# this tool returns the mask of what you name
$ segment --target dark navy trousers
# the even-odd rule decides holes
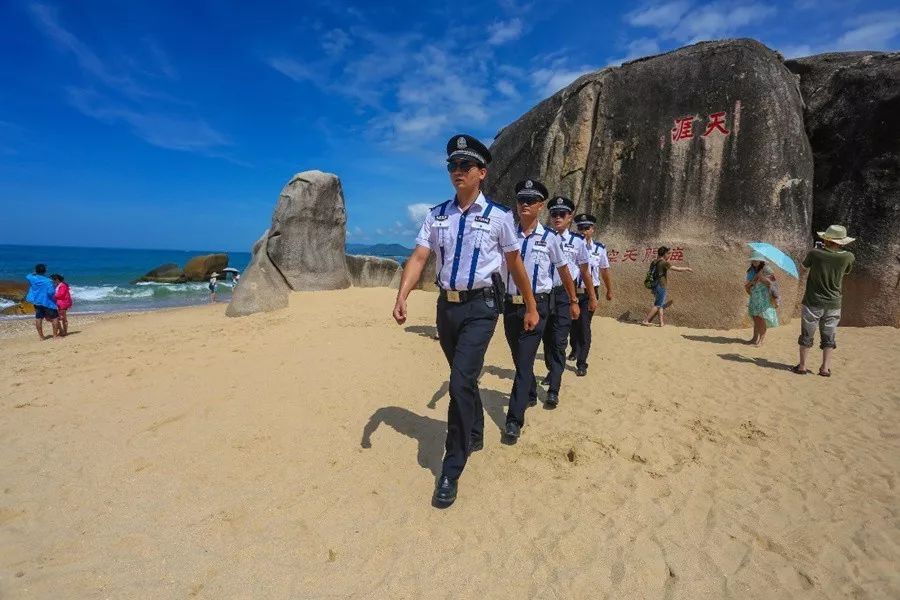
[[[529,400],[537,400],[536,379],[534,373],[534,363],[537,351],[541,341],[549,310],[549,299],[545,296],[538,296],[536,303],[540,319],[534,330],[524,331],[524,317],[526,309],[524,305],[514,304],[507,298],[504,309],[504,329],[515,367],[515,375],[506,418],[506,422],[516,422],[520,427],[524,426],[524,416]]]
[[[442,297],[438,299],[436,320],[440,344],[450,367],[449,393],[450,397],[447,422],[447,433],[442,471],[443,475],[455,481],[461,475],[468,457],[473,439],[483,438],[484,422],[483,408],[478,388],[478,381],[483,365],[485,353],[495,330],[499,313],[494,301],[479,295],[463,303],[451,303]]]
[[[591,329],[591,323],[594,313],[588,311],[588,297],[586,293],[578,296],[579,301],[580,313],[579,319],[572,323],[570,339],[572,347],[572,350],[576,357],[576,367],[585,369],[588,367],[587,358],[590,352],[592,338]]]
[[[551,293],[549,313],[543,335],[544,362],[549,374],[548,392],[558,394],[561,386],[562,375],[565,368],[566,355],[565,354],[572,322],[570,314],[570,301],[567,292],[560,286]]]

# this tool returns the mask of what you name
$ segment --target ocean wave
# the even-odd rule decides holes
[[[2,310],[11,306],[18,304],[15,302],[4,298],[0,298],[0,310]]]
[[[202,282],[196,282],[181,284],[164,284],[143,282],[135,285],[106,285],[84,286],[73,285],[70,289],[73,301],[88,303],[124,303],[182,298],[203,297],[208,293],[207,284]],[[219,286],[221,291],[230,290],[231,286],[223,284]]]

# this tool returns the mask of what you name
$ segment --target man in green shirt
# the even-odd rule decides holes
[[[836,346],[835,336],[841,313],[842,283],[844,275],[850,272],[855,259],[854,255],[843,247],[856,239],[847,236],[846,227],[832,224],[826,231],[817,233],[824,242],[824,248],[817,248],[809,252],[801,264],[809,270],[802,304],[801,333],[798,340],[800,361],[793,369],[795,373],[804,374],[809,372],[806,367],[806,361],[809,351],[812,347],[816,328],[820,330],[820,347],[823,351],[823,360],[818,374],[827,378],[831,375],[830,362],[832,353]]]

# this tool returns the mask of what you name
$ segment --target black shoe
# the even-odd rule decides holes
[[[559,400],[558,393],[548,392],[547,396],[546,405],[549,408],[554,408],[558,406]]]
[[[586,376],[587,373],[587,369],[583,367],[579,367],[581,368],[577,368],[576,373],[577,376],[581,377]]]
[[[514,444],[519,437],[521,433],[521,429],[517,423],[513,422],[506,422],[504,434],[506,441],[510,444]]]
[[[541,384],[542,385],[544,386],[549,385],[550,379],[550,375],[548,374],[542,379]]]
[[[478,439],[473,438],[471,442],[470,449],[470,454],[482,450],[484,447],[483,438],[476,438]]]
[[[572,361],[576,360],[576,355],[573,351],[573,353],[569,354],[567,358],[568,361]]]
[[[533,407],[537,405],[537,398],[535,397],[533,397],[529,399],[528,405],[529,407]]]
[[[442,475],[437,482],[433,498],[435,504],[442,507],[447,507],[453,504],[457,495],[457,481],[452,480],[448,477]]]

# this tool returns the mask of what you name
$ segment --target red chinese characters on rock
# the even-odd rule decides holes
[[[724,119],[726,112],[719,112],[709,115],[710,120],[702,137],[708,137],[715,129],[727,136],[730,132],[726,129]]]
[[[646,262],[652,260],[656,258],[658,253],[656,248],[648,248],[650,247],[644,249],[644,254],[641,262]]]
[[[607,257],[610,263],[611,262],[618,262],[619,255],[619,251],[615,250],[609,250],[607,253]]]
[[[622,258],[622,262],[626,262],[630,260],[630,261],[635,262],[637,261],[638,249],[630,249],[626,250]]]
[[[680,262],[684,260],[684,251],[682,247],[678,247],[671,250],[669,261],[672,262]]]
[[[677,142],[687,139],[693,139],[694,136],[693,123],[697,118],[693,116],[686,116],[674,119],[674,126],[671,130],[671,138],[673,142]],[[714,132],[718,132],[723,135],[729,135],[730,133],[726,126],[725,119],[728,112],[722,111],[713,113],[708,116],[708,122],[702,137],[707,137]]]
[[[611,248],[607,252],[607,257],[610,263],[617,262],[638,262],[638,255],[642,252],[636,248],[632,248],[621,252]],[[685,260],[684,250],[681,246],[671,249],[669,262],[681,262]],[[656,259],[658,254],[656,247],[648,247],[643,249],[641,262],[647,262]]]

